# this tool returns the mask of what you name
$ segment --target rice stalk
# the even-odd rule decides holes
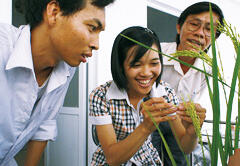
[[[158,132],[163,142],[167,152],[171,161],[173,166],[177,166],[172,154],[172,153],[168,145],[167,144],[167,143],[158,125],[152,116],[147,107],[144,103],[143,106],[142,104],[144,110],[146,111],[148,115],[151,119],[157,129]]]
[[[185,111],[188,116],[190,116],[190,117],[192,120],[195,131],[196,134],[200,142],[201,148],[203,154],[203,158],[204,166],[206,166],[206,159],[203,148],[203,144],[201,132],[201,125],[199,116],[198,116],[195,108],[195,104],[191,101],[191,99],[187,102],[185,101],[183,97],[182,98],[183,104],[186,110],[187,111]]]

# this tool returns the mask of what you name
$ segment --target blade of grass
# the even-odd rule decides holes
[[[232,124],[230,128],[231,130],[231,131],[229,135],[229,140],[230,138],[229,144],[230,142],[230,147],[229,156],[233,155],[234,147],[233,148],[233,143],[232,130]],[[231,123],[231,122],[230,121],[230,123]]]
[[[236,120],[235,133],[234,148],[234,149],[238,149],[239,139],[239,131],[240,123],[239,118],[237,115]],[[238,116],[239,114],[240,106],[240,102],[238,102]]]
[[[211,159],[212,157],[212,146],[209,136],[208,132],[207,134],[207,138],[210,151]]]
[[[213,57],[212,63],[213,81],[213,129],[212,148],[212,154],[211,165],[213,166],[217,166],[218,160],[218,156],[219,138],[219,132],[220,114],[220,103],[219,94],[218,77],[218,69],[216,52],[215,41],[215,35],[213,25],[213,20],[211,4],[209,2],[210,18],[211,36],[212,53]]]
[[[239,70],[240,60],[240,47],[238,47],[237,55],[233,73],[231,87],[233,88],[231,88],[228,102],[227,109],[227,115],[226,124],[226,128],[225,137],[226,135],[225,143],[225,147],[226,155],[229,155],[230,153],[231,148],[230,145],[230,141],[232,141],[233,140],[229,140],[229,136],[231,133],[231,119],[232,109],[234,94],[235,89],[236,85],[237,78]],[[224,157],[227,159],[228,156]]]
[[[236,118],[235,134],[234,147],[234,149],[238,149],[239,148],[238,144],[239,140],[239,136],[240,124],[240,117],[239,119],[240,111],[240,71],[239,69],[238,76],[238,89],[239,93],[238,94],[238,116]]]
[[[179,140],[173,127],[172,128],[172,124],[170,120],[169,123],[171,127],[173,133],[175,137],[175,139],[181,151],[182,152],[187,163],[187,166],[190,166],[190,164],[187,156],[184,152],[182,148]]]
[[[225,156],[225,153],[223,144],[222,139],[220,133],[219,134],[219,148],[220,158],[223,166],[227,166],[227,163],[224,156]]]
[[[148,111],[147,107],[143,104],[144,111],[145,109],[148,115],[151,119],[157,129],[159,134],[161,137],[164,144],[166,150],[168,154],[173,166],[177,166],[172,154],[171,150],[169,148],[169,146],[168,146],[166,141],[161,131],[156,122],[149,111]]]
[[[218,55],[220,63],[221,70],[222,74],[222,78],[220,79],[224,79],[224,73],[222,60],[220,52],[218,50]],[[228,101],[227,100],[227,96],[225,87],[222,83],[222,86],[223,90],[226,103],[226,105]],[[219,71],[220,73],[220,70]]]
[[[213,97],[213,93],[210,85],[209,79],[207,75],[205,75],[205,77],[208,89],[210,99],[211,103],[212,106]],[[206,71],[205,65],[203,62],[204,71]]]

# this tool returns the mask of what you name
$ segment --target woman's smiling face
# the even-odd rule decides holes
[[[160,74],[161,70],[161,64],[158,52],[152,50],[148,50],[138,61],[133,64],[132,63],[133,60],[135,56],[135,49],[136,51],[135,46],[131,48],[130,48],[127,54],[127,56],[124,62],[124,72],[126,77],[128,81],[128,85],[127,92],[129,96],[133,96],[144,97],[150,92],[153,85],[156,80]],[[154,50],[158,50],[157,46],[154,43],[152,47]]]

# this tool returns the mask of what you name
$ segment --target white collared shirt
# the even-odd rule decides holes
[[[161,79],[164,81],[168,82],[173,89],[174,87],[174,89],[180,100],[181,102],[182,97],[183,97],[185,101],[189,101],[189,97],[194,102],[198,102],[201,96],[207,88],[206,80],[204,74],[194,69],[190,68],[188,72],[184,74],[181,68],[180,63],[174,60],[169,61],[167,56],[163,56],[163,61],[164,65],[162,77]],[[161,43],[162,51],[165,54],[170,55],[176,52],[177,45],[174,41],[173,43]],[[193,66],[194,66],[202,70],[204,70],[202,60],[198,58],[197,58]],[[211,74],[211,70],[209,66],[206,66],[206,72]]]
[[[0,24],[0,166],[6,166],[15,165],[13,159],[13,158],[29,140],[37,140],[41,141],[50,140],[54,140],[57,134],[56,121],[56,116],[63,104],[64,98],[70,81],[76,69],[71,67],[64,62],[60,62],[53,70],[49,78],[46,89],[37,103],[36,102],[38,95],[38,85],[35,76],[32,58],[30,36],[31,35],[29,26],[21,26],[20,28],[16,28],[10,25]]]

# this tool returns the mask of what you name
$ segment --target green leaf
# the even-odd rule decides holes
[[[213,81],[213,99],[214,99],[212,103],[213,105],[213,129],[212,148],[212,154],[211,165],[213,166],[217,166],[218,160],[218,156],[219,138],[219,132],[220,114],[220,102],[219,93],[218,78],[217,80],[218,74],[218,69],[216,52],[215,41],[215,37],[213,24],[213,20],[211,4],[209,2],[210,14],[210,18],[211,36],[212,53],[213,57],[212,63]]]
[[[224,148],[222,140],[220,133],[219,134],[219,148],[220,158],[223,166],[227,166],[227,163],[225,159],[225,155]]]
[[[210,99],[211,103],[212,106],[213,104],[212,105],[213,98],[213,94],[210,84],[209,79],[207,75],[205,75],[205,77],[208,89]],[[206,69],[204,64],[203,62],[204,71],[206,71]]]
[[[240,124],[239,117],[236,117],[236,120],[235,133],[234,148],[234,149],[238,149],[239,137]],[[238,116],[240,113],[239,114],[240,109],[240,103],[238,100]]]
[[[227,112],[226,127],[225,135],[226,139],[225,140],[225,145],[226,157],[225,157],[227,160],[228,155],[231,154],[231,146],[230,141],[231,128],[231,119],[232,109],[234,94],[236,93],[234,93],[236,85],[237,78],[239,70],[240,60],[240,47],[238,47],[237,56],[234,68],[233,76],[232,77],[231,89],[228,102],[227,108]]]
[[[175,139],[184,157],[187,163],[187,166],[190,166],[190,164],[187,156],[184,152],[181,146],[180,140],[179,140],[173,127],[172,128],[172,124],[170,120],[169,122],[169,126],[170,124],[173,133],[175,137]]]
[[[168,146],[166,141],[158,125],[154,119],[151,114],[148,110],[144,104],[143,105],[144,111],[145,109],[148,115],[151,119],[157,129],[158,132],[161,137],[164,144],[166,150],[168,154],[173,166],[177,166],[172,154],[171,150],[169,148],[169,146]]]
[[[212,146],[209,136],[208,132],[207,134],[207,138],[210,151],[211,159],[212,157]]]

